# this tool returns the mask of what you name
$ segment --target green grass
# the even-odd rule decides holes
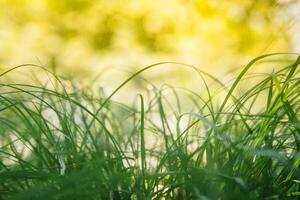
[[[46,84],[29,84],[8,81],[5,77],[14,72],[29,65],[19,66],[0,74],[0,200],[37,199],[62,200],[139,199],[271,199],[297,199],[300,195],[300,89],[299,68],[300,58],[295,55],[272,54],[254,58],[234,80],[224,82],[192,66],[175,63],[160,63],[149,66],[135,73],[126,80],[109,95],[89,89],[78,90],[76,84],[66,87],[65,80],[47,71],[52,76]],[[149,88],[143,93],[137,95],[132,105],[113,100],[114,96],[134,78],[154,67],[162,67],[167,64],[190,68],[201,77],[197,83],[202,90],[197,91],[166,85],[159,87],[147,81]],[[262,68],[266,65],[275,67],[271,73],[252,74],[251,69],[257,67]]]

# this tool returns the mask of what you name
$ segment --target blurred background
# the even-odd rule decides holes
[[[219,76],[239,67],[246,63],[252,58],[266,53],[277,52],[300,52],[300,17],[300,2],[293,0],[149,0],[7,0],[0,0],[0,71],[20,64],[31,63],[51,68],[55,65],[57,72],[69,79],[75,79],[84,83],[93,79],[108,84],[116,85],[127,76],[129,72],[133,72],[147,65],[163,61],[169,61],[180,62],[196,66],[203,70]],[[172,67],[162,66],[156,71],[146,73],[145,77],[152,79],[164,80],[169,78],[178,80],[185,86],[193,85],[190,73],[180,67]]]

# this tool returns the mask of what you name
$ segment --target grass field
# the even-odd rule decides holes
[[[194,83],[201,85],[201,90],[197,91],[165,85],[160,86],[147,82],[148,86],[142,94],[137,94],[132,104],[112,100],[115,95],[140,74],[153,68],[163,67],[164,63],[155,64],[144,68],[127,79],[109,95],[97,90],[89,89],[80,89],[74,84],[69,84],[57,75],[47,72],[51,77],[47,83],[24,84],[15,80],[10,83],[5,77],[22,68],[37,66],[18,66],[1,74],[0,81],[0,200],[36,199],[62,200],[139,199],[199,199],[203,200],[214,199],[298,199],[300,195],[300,88],[299,69],[300,57],[294,55],[270,54],[256,58],[249,62],[234,79],[224,82],[192,66],[181,65],[192,69],[201,78]],[[270,66],[274,71],[263,73],[251,73],[252,68]]]

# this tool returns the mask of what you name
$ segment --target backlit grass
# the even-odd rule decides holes
[[[21,68],[31,66],[21,66],[2,73],[0,81],[0,199],[26,199],[30,200],[41,199],[57,200],[144,199],[295,199],[300,196],[300,124],[299,120],[300,106],[300,88],[299,69],[300,57],[293,55],[271,54],[256,58],[243,68],[235,79],[228,81],[222,81],[194,67],[176,63],[159,63],[144,68],[127,79],[109,95],[92,89],[80,89],[74,84],[65,85],[66,81],[54,74],[48,73],[52,76],[46,84],[29,84],[6,81],[5,77]],[[194,83],[201,85],[201,90],[197,91],[166,85],[158,86],[150,82],[144,92],[136,95],[132,104],[113,100],[113,97],[135,77],[152,69],[162,67],[167,64],[190,68],[199,74],[200,80]],[[254,74],[249,71],[258,65],[262,67],[272,65],[273,70],[269,73]]]

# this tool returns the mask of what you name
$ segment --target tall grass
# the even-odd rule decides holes
[[[234,80],[224,82],[192,66],[182,65],[193,69],[197,73],[202,81],[194,83],[202,86],[202,91],[196,91],[164,85],[160,87],[150,83],[144,94],[138,94],[132,105],[114,101],[113,97],[135,77],[154,67],[158,68],[169,63],[160,63],[146,67],[132,75],[108,96],[90,89],[79,90],[75,83],[67,86],[62,78],[48,72],[52,77],[47,84],[31,84],[3,81],[5,77],[21,67],[14,68],[1,74],[0,95],[0,200],[13,199],[86,200],[115,199],[232,199],[297,199],[300,195],[300,124],[299,120],[300,106],[300,87],[299,70],[300,56],[286,59],[284,55],[271,54],[256,58],[249,63]],[[270,73],[253,74],[248,73],[256,66],[272,65],[275,69]]]

